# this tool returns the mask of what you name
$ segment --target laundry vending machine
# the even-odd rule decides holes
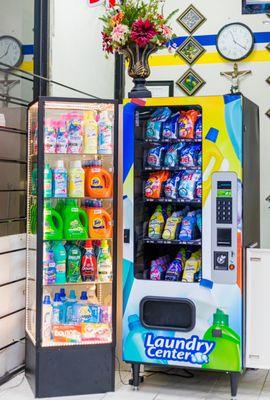
[[[222,96],[148,99],[133,99],[126,102],[123,109],[124,171],[124,194],[123,319],[123,360],[132,364],[133,376],[131,382],[137,388],[140,382],[140,364],[223,371],[230,374],[232,396],[236,396],[238,379],[245,366],[245,251],[247,247],[259,246],[260,235],[259,120],[258,107],[240,94]]]

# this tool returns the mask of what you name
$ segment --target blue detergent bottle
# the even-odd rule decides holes
[[[65,292],[65,288],[61,288],[60,291],[60,298],[63,304],[64,303],[67,301],[67,297]]]
[[[52,319],[52,323],[55,325],[60,324],[64,322],[63,313],[64,315],[64,306],[62,301],[61,300],[60,293],[55,293],[54,297],[53,306]]]
[[[155,335],[153,336],[158,336],[160,332],[155,330],[145,329],[142,325],[138,316],[135,314],[128,317],[128,321],[129,333],[125,340],[123,348],[123,358],[125,361],[136,362],[151,362],[151,359],[146,356],[145,350],[145,346],[144,344],[147,333],[151,333]],[[155,359],[155,363],[167,364],[167,361]]]
[[[65,308],[64,317],[65,323],[70,324],[74,323],[73,322],[73,312],[74,306],[77,302],[76,293],[74,289],[70,290],[69,297],[65,303]]]

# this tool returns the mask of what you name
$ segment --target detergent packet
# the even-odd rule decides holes
[[[181,150],[180,157],[180,161],[179,159],[180,165],[187,167],[193,167],[197,165],[198,155],[201,150],[201,145],[198,143],[190,143],[192,144],[188,144]]]
[[[202,116],[203,115],[199,114],[195,124],[195,138],[198,139],[202,139]]]
[[[177,143],[170,146],[167,149],[164,159],[164,166],[169,168],[173,168],[177,166],[178,166],[179,162],[180,152],[183,147],[183,143]]]
[[[165,240],[175,240],[178,235],[178,233],[183,216],[181,211],[177,212],[173,212],[172,214],[166,221],[165,227],[163,232],[162,237]]]
[[[44,147],[45,153],[54,153],[56,152],[57,132],[57,122],[50,119],[47,119],[45,122],[44,139]]]
[[[145,138],[151,140],[156,141],[160,140],[162,125],[170,116],[171,114],[171,110],[167,107],[162,107],[160,108],[159,108],[152,114],[150,118],[147,122],[146,127]]]
[[[169,178],[170,174],[168,171],[157,171],[159,172],[154,172],[149,175],[149,177],[145,183],[144,192],[146,197],[149,198],[160,198],[161,196],[162,191],[163,187],[163,183]]]
[[[178,112],[174,114],[163,123],[162,138],[162,139],[166,140],[167,139],[177,139],[178,137],[178,121],[180,113]]]
[[[199,211],[196,211],[196,220],[197,226],[201,234],[202,230],[202,214],[201,210],[197,210]]]
[[[159,280],[164,280],[167,268],[167,266],[163,259],[161,258],[156,259],[158,260],[154,260],[151,262],[150,271],[150,280],[161,281]]]
[[[182,172],[174,175],[167,180],[164,185],[164,193],[166,198],[171,199],[177,199],[178,195],[178,189],[181,179]]]
[[[190,139],[194,139],[195,131],[195,124],[197,120],[199,114],[198,111],[194,110],[190,110],[186,111],[182,111],[180,112],[179,123],[179,137],[182,138]]]
[[[202,165],[202,151],[199,151],[197,157],[197,165],[201,167]]]
[[[196,193],[195,193],[197,181],[200,179],[201,175],[200,171],[191,171],[187,170],[182,174],[181,179],[179,186],[178,193],[179,197],[185,199],[189,200],[193,200],[195,197]]]
[[[201,268],[201,256],[198,251],[197,253],[192,253],[191,257],[187,260],[185,264],[184,271],[182,279],[182,282],[191,283],[192,283],[195,281],[195,277]]]
[[[197,223],[196,216],[196,212],[194,211],[190,212],[189,212],[186,217],[183,218],[179,235],[179,240],[182,241],[189,241],[195,239],[196,235],[196,227]]]
[[[83,140],[83,116],[79,113],[75,112],[71,112],[71,113],[67,115],[67,129],[69,141],[68,144],[68,151],[66,151],[70,154],[78,154],[82,152]]]
[[[158,147],[154,147],[148,150],[146,156],[146,162],[148,166],[153,167],[161,167],[163,163],[164,154],[167,149],[167,146],[156,146]]]
[[[202,197],[202,178],[201,175],[196,183],[196,198],[197,198],[201,199]]]
[[[166,272],[165,279],[167,281],[181,281],[182,276],[183,274],[186,257],[184,248],[183,250],[182,248],[178,253],[175,259],[169,265]]]
[[[63,154],[67,153],[68,147],[69,138],[68,137],[68,133],[66,129],[66,124],[63,118],[57,123],[57,134],[56,149],[56,153]]]

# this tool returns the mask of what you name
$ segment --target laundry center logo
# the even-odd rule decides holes
[[[213,351],[216,344],[215,342],[202,340],[197,336],[193,336],[189,339],[181,338],[175,338],[159,336],[155,337],[152,333],[147,333],[145,339],[144,343],[146,356],[151,359],[155,359],[170,360],[182,362],[187,362],[200,365],[207,364],[209,361],[209,354]]]
[[[89,7],[94,7],[101,6],[105,4],[106,8],[110,8],[115,6],[116,2],[116,0],[105,0],[107,1],[101,0],[87,0],[87,3]]]

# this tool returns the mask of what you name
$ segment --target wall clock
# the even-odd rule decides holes
[[[10,65],[10,67],[6,67],[6,66],[0,64],[0,69],[3,71],[7,72],[11,70],[13,69],[11,68],[17,67],[22,64],[23,58],[22,45],[19,40],[11,36],[4,35],[6,36],[0,36],[0,62]]]
[[[253,33],[250,28],[246,25],[238,22],[235,22],[224,26],[219,32],[217,36],[216,46],[219,53],[222,57],[228,60],[233,61],[239,61],[245,59],[253,51],[254,47],[254,37]]]

